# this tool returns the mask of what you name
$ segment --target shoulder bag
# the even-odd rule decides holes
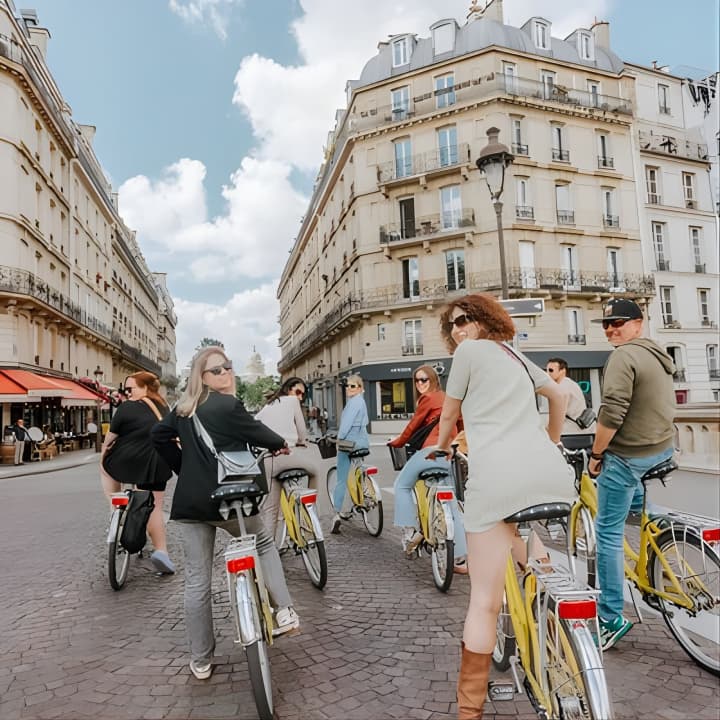
[[[573,418],[568,415],[564,416],[573,422],[581,429],[588,429],[592,424],[596,422],[596,415],[592,408],[586,408],[577,418]]]
[[[418,452],[422,447],[434,428],[439,423],[440,416],[438,416],[423,425],[413,433],[406,443],[413,452]]]
[[[268,483],[254,455],[249,451],[217,451],[211,438],[195,413],[192,417],[195,430],[217,461],[218,484],[234,482],[248,482],[250,478],[264,493],[268,493]]]
[[[139,553],[146,544],[147,536],[147,526],[148,520],[155,506],[152,490],[129,490],[129,501],[125,511],[124,523],[120,538],[120,544],[130,553]]]

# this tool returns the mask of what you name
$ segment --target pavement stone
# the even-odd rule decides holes
[[[217,644],[215,673],[209,682],[196,681],[189,673],[182,608],[183,560],[176,527],[169,525],[169,550],[180,571],[174,576],[157,576],[146,558],[134,561],[126,588],[114,593],[107,583],[105,533],[107,510],[99,486],[95,460],[45,473],[0,478],[0,639],[0,719],[5,720],[76,720],[252,719],[256,717],[243,653],[234,643],[222,564],[223,537],[217,540],[213,597]],[[311,587],[300,558],[285,555],[283,562],[302,625],[300,634],[279,639],[271,649],[277,718],[284,720],[361,720],[455,718],[455,686],[459,657],[459,643],[469,591],[468,578],[456,576],[448,594],[438,593],[432,582],[429,557],[408,562],[399,550],[399,534],[392,526],[393,495],[385,493],[385,529],[379,539],[370,538],[357,520],[343,524],[341,536],[328,535],[329,583],[322,593]],[[659,618],[649,616],[605,657],[617,718],[717,718],[720,696],[717,680],[695,666],[675,643]],[[507,703],[487,703],[485,718],[536,718],[524,696]],[[393,478],[384,448],[373,448],[373,459],[380,469],[381,486],[390,487]],[[325,524],[329,518],[324,498]]]

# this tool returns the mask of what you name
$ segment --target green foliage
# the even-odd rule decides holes
[[[255,412],[264,406],[266,400],[266,396],[276,391],[280,385],[280,378],[273,376],[264,376],[252,383],[246,383],[236,378],[237,397],[242,400],[246,407],[250,411]]]
[[[196,351],[202,349],[206,347],[220,347],[224,349],[224,344],[220,341],[216,339],[208,337],[204,337],[196,348]]]

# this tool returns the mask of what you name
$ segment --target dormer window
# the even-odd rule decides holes
[[[537,48],[546,50],[550,49],[550,27],[548,23],[544,21],[536,20],[534,23],[534,43]]]
[[[431,27],[433,42],[433,49],[434,55],[438,55],[450,52],[454,49],[455,31],[455,24],[450,22],[445,22]]]
[[[409,63],[410,55],[410,46],[409,37],[406,36],[395,40],[392,43],[393,67],[400,67]]]
[[[580,59],[590,61],[594,61],[595,58],[594,53],[594,49],[593,36],[588,32],[579,32],[577,36],[578,52]]]

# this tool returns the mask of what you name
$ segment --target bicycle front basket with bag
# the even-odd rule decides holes
[[[129,500],[125,512],[124,523],[120,538],[120,543],[125,550],[130,553],[139,553],[145,545],[147,540],[146,530],[149,517],[154,508],[154,497],[151,490],[131,490]]]

